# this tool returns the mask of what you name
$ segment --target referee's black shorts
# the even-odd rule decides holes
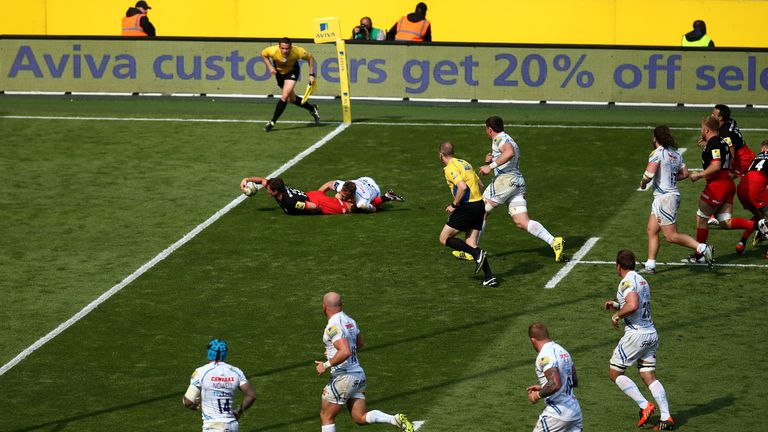
[[[297,61],[294,65],[293,69],[288,73],[284,74],[276,73],[276,79],[278,86],[282,89],[285,81],[288,80],[298,81],[300,73],[299,61]]]
[[[478,201],[462,204],[454,210],[454,212],[450,215],[446,224],[450,227],[460,231],[465,232],[472,230],[481,230],[485,213],[485,207],[483,199]]]

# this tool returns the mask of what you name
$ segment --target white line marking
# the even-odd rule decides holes
[[[754,264],[721,263],[721,264],[716,263],[715,267],[749,268],[768,268],[768,265]],[[657,262],[656,265],[659,266],[708,266],[704,263],[700,263],[692,264],[694,263],[674,262]],[[597,260],[593,261],[580,261],[579,264],[616,265],[615,261],[602,261]]]
[[[554,277],[549,280],[545,286],[545,288],[553,288],[572,270],[597,242],[601,238],[597,237],[592,237],[583,245],[571,259]]]
[[[422,421],[418,420],[419,421],[414,421],[412,422],[414,431],[418,430],[423,426],[426,421]]]
[[[124,121],[171,122],[210,123],[265,123],[267,120],[221,118],[223,119],[207,118],[157,118],[135,117],[96,117],[74,116],[37,116],[15,115],[2,115],[0,119],[45,120],[68,120],[91,121]],[[507,128],[562,129],[593,129],[626,130],[653,130],[654,126],[603,125],[597,125],[521,124],[508,124]],[[433,122],[429,123],[411,122],[354,122],[355,125],[396,126],[426,126],[453,127],[478,127],[485,125],[481,123],[445,123]],[[758,132],[768,132],[768,128],[739,128],[743,131]],[[280,123],[306,124],[308,121],[301,121],[281,120]],[[675,130],[701,130],[697,127],[676,127]],[[323,122],[327,124],[342,124],[338,122]]]
[[[247,198],[243,195],[240,195],[228,204],[174,243],[139,268],[119,283],[90,303],[73,316],[43,337],[38,340],[0,368],[0,377],[32,353],[74,324],[122,289],[193,238]],[[345,130],[350,125],[342,123],[337,128],[284,164],[266,177],[274,177],[279,175],[325,144]]]

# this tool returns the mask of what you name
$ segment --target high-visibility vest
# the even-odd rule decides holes
[[[711,38],[705,34],[699,40],[693,41],[688,41],[685,35],[682,36],[682,41],[681,46],[688,47],[708,47],[711,41]]]
[[[148,14],[137,14],[129,17],[124,17],[122,20],[122,36],[149,36],[144,31],[140,25],[140,19]]]
[[[430,24],[430,22],[426,19],[415,23],[408,20],[407,16],[403,16],[398,22],[396,30],[395,40],[406,41],[423,42],[426,34],[426,31]]]

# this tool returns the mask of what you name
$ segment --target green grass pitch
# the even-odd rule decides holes
[[[573,356],[581,378],[576,393],[583,408],[585,431],[634,431],[638,408],[607,379],[608,361],[620,333],[613,330],[601,302],[613,297],[618,279],[611,264],[579,264],[552,290],[543,287],[560,269],[547,245],[516,228],[502,209],[493,213],[481,242],[501,283],[497,288],[483,288],[470,263],[456,261],[437,241],[450,197],[437,155],[438,143],[448,139],[457,146],[457,155],[479,166],[490,145],[480,124],[488,115],[501,115],[521,147],[531,217],[565,240],[571,256],[591,237],[601,238],[583,259],[612,262],[618,249],[629,248],[644,260],[651,194],[636,191],[651,145],[651,127],[663,123],[671,126],[690,167],[698,167],[697,125],[708,109],[587,108],[356,103],[352,108],[356,123],[282,174],[288,184],[310,190],[331,179],[370,176],[408,199],[374,215],[288,217],[261,191],[238,206],[58,336],[0,376],[0,431],[199,431],[200,415],[182,408],[181,399],[191,372],[205,362],[205,343],[214,336],[230,342],[230,362],[246,371],[259,399],[241,421],[242,431],[319,431],[319,397],[325,381],[314,373],[313,360],[322,358],[322,294],[331,289],[342,293],[347,312],[359,322],[367,341],[359,356],[368,376],[368,407],[427,421],[422,431],[530,431],[543,405],[529,405],[524,389],[535,382],[534,357],[526,332],[531,321],[542,321]],[[322,127],[308,127],[307,113],[290,106],[278,127],[268,135],[260,129],[273,110],[272,102],[200,99],[23,97],[0,95],[0,220],[0,366],[7,362],[237,197],[240,177],[268,174],[335,129],[340,116],[337,104],[321,100]],[[767,355],[765,246],[735,255],[739,231],[713,231],[710,236],[721,264],[747,264],[753,267],[663,267],[651,278],[653,316],[660,334],[658,370],[680,430],[758,430],[768,394],[761,362]],[[768,112],[756,110],[734,111],[747,140],[754,150],[768,135]],[[679,230],[693,234],[696,199],[703,184],[684,181]],[[659,261],[678,261],[688,250],[662,243]],[[345,413],[337,419],[338,430],[357,430]],[[143,118],[132,121],[96,120],[92,117]],[[628,375],[650,396],[633,369]],[[391,430],[386,426],[369,426],[370,431]],[[202,117],[223,122],[194,122]]]

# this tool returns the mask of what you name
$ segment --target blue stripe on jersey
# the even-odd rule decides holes
[[[548,405],[554,409],[556,413],[561,414],[562,414],[562,411],[558,408],[556,404],[553,403],[548,400],[546,401],[547,405]]]
[[[335,383],[332,381],[331,381],[329,386],[336,401],[340,401],[340,396],[336,388],[335,387]]]
[[[546,421],[546,417],[541,417],[540,420],[542,427],[542,428],[544,431],[545,432],[549,432],[550,430],[548,425]]]

